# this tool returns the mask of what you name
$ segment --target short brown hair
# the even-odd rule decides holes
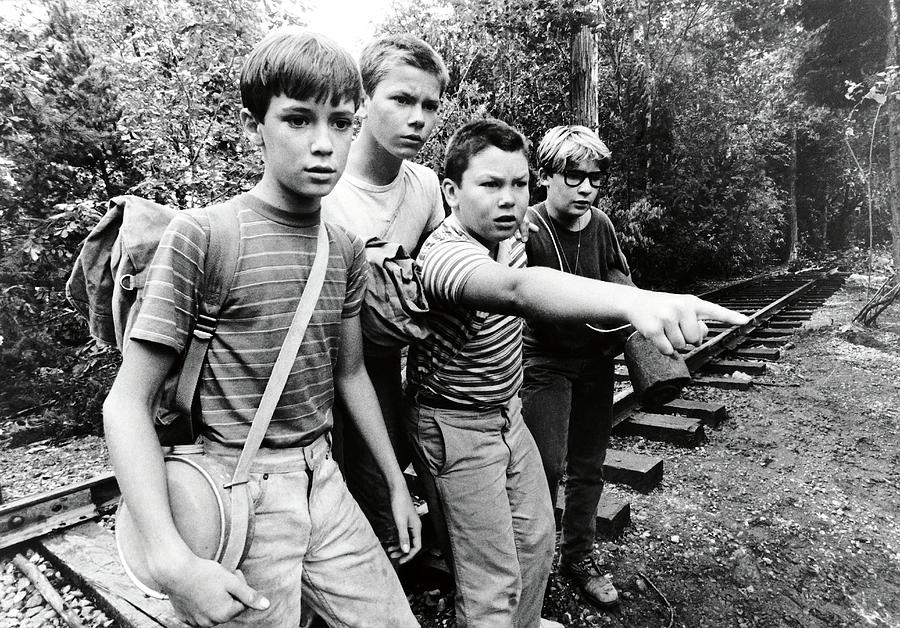
[[[460,185],[465,171],[468,167],[470,159],[487,148],[493,146],[507,152],[521,152],[527,160],[529,152],[529,142],[518,130],[498,119],[487,118],[470,121],[458,129],[450,139],[446,147],[444,165],[444,176]]]
[[[393,67],[404,64],[420,69],[434,76],[439,82],[441,96],[449,83],[449,73],[440,55],[426,41],[411,35],[400,34],[381,37],[367,44],[360,55],[360,69],[365,93],[371,95],[385,76]]]
[[[359,72],[353,57],[342,47],[330,39],[320,34],[291,28],[274,30],[259,42],[251,51],[244,63],[240,79],[241,102],[259,121],[264,118],[272,98],[281,95],[300,100],[311,98],[321,102],[330,99],[332,106],[344,100],[351,101],[358,107],[362,97],[362,87]]]

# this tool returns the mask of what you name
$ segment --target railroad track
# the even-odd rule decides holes
[[[160,626],[183,626],[174,616],[168,603],[143,596],[120,570],[113,535],[97,521],[112,510],[120,495],[114,477],[108,473],[83,482],[0,506],[0,553],[13,554],[31,549],[45,557],[70,581],[80,588],[121,627],[156,628]],[[845,276],[836,272],[810,271],[793,274],[763,275],[700,295],[750,316],[750,322],[741,326],[710,326],[710,334],[702,344],[683,353],[695,385],[746,389],[755,383],[763,385],[767,361],[777,360],[782,347],[813,313],[843,282]],[[644,407],[630,386],[624,386],[614,397],[614,433],[667,441],[690,448],[704,442],[706,428],[718,426],[729,414],[724,405],[676,399],[662,406]],[[662,481],[665,459],[612,449],[608,451],[604,473],[608,482],[625,484],[638,491],[649,492]],[[597,513],[598,534],[615,535],[630,522],[630,503],[605,496]],[[562,491],[557,506],[562,507]]]

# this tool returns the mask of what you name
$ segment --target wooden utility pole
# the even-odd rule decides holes
[[[596,130],[599,124],[598,83],[598,61],[596,36],[590,25],[581,25],[579,29],[573,34],[571,42],[571,84],[570,103],[575,123],[583,125]]]
[[[796,186],[798,159],[798,140],[797,127],[793,125],[791,135],[791,157],[788,174],[789,182],[788,214],[789,232],[789,241],[788,262],[792,263],[797,260],[799,251],[799,242]]]
[[[889,200],[891,219],[892,243],[892,255],[895,271],[900,274],[900,80],[896,71],[891,75],[893,79],[887,84],[887,99],[889,134],[889,157],[891,189]],[[890,16],[890,27],[888,35],[888,49],[887,66],[900,66],[900,0],[888,0]]]

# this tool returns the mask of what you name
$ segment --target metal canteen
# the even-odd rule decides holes
[[[670,355],[663,354],[639,332],[633,332],[625,343],[624,356],[630,379],[634,390],[643,403],[650,405],[659,405],[664,404],[676,398],[682,389],[692,378],[683,358],[677,353]]]

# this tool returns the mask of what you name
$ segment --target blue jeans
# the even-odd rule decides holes
[[[458,628],[538,628],[545,589],[552,563],[555,538],[553,512],[535,443],[522,421],[520,400],[515,396],[506,407],[487,410],[441,409],[418,402],[411,406],[408,424],[417,454],[421,456],[434,480],[447,526],[456,588],[456,624]]]
[[[301,621],[301,599],[331,626],[386,628],[418,626],[396,574],[370,526],[350,494],[332,457],[327,436],[322,436],[309,446],[283,449],[260,449],[252,464],[249,488],[253,499],[255,516],[249,553],[240,566],[248,584],[266,596],[271,604],[265,612],[248,609],[227,625],[296,628]],[[241,450],[207,443],[206,450],[231,468],[236,464]]]
[[[613,360],[601,358],[573,358],[542,355],[527,351],[524,355],[524,381],[522,391],[524,420],[534,438],[541,455],[551,495],[555,498],[563,473],[567,474],[560,552],[562,562],[576,562],[591,552],[596,530],[596,514],[604,483],[602,471],[611,428],[614,375]]]

